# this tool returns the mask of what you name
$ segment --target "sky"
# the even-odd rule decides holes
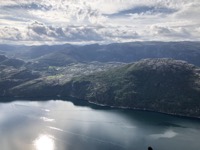
[[[89,43],[108,43],[119,42],[142,41],[200,41],[200,21],[199,17],[200,11],[200,0],[0,0],[0,43],[9,44],[27,44],[31,45],[40,44],[49,44],[72,43],[82,44]]]

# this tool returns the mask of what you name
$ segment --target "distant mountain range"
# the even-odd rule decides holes
[[[94,103],[104,105],[154,111],[185,116],[200,117],[200,68],[196,66],[200,66],[200,42],[135,42],[131,43],[118,43],[106,45],[100,45],[96,44],[81,46],[72,45],[36,46],[18,46],[0,45],[0,95],[1,101],[7,101],[7,98],[18,99],[37,99],[48,98],[46,99],[58,98],[62,99],[69,98],[75,98],[88,101]]]
[[[32,61],[41,64],[37,66],[50,66],[48,65],[57,66],[64,66],[71,63],[82,63],[95,61],[102,62],[121,62],[128,63],[138,61],[142,59],[149,58],[171,58],[179,60],[184,60],[195,65],[200,66],[200,42],[131,42],[129,43],[116,43],[105,45],[94,44],[90,45],[86,45],[80,46],[67,44],[63,45],[56,45],[50,46],[46,45],[38,46],[28,46],[4,45],[0,45],[0,53],[9,57],[12,58],[12,57],[21,59],[27,61]]]

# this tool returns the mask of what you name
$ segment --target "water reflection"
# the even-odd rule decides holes
[[[2,150],[68,150],[125,150],[146,150],[150,144],[154,149],[165,150],[171,149],[182,150],[194,150],[199,149],[200,145],[199,141],[200,135],[200,121],[198,120],[188,119],[155,113],[139,111],[133,111],[113,109],[104,109],[91,107],[84,105],[79,106],[67,101],[25,102],[16,101],[9,103],[0,103],[0,145]]]
[[[52,136],[48,135],[39,135],[39,137],[34,141],[34,145],[36,149],[37,150],[54,150],[55,148],[54,140]]]
[[[45,117],[41,117],[39,118],[45,122],[52,122],[56,120],[54,119],[53,119]]]
[[[172,130],[169,130],[165,132],[160,134],[153,134],[149,136],[153,138],[155,139],[164,138],[172,138],[176,136],[178,134]]]

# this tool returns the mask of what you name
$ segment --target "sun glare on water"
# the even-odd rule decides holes
[[[54,141],[52,137],[48,135],[41,135],[34,141],[34,145],[36,149],[37,150],[54,150],[55,146]]]

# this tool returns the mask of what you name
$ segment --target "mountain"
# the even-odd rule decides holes
[[[73,45],[67,44],[63,45],[21,46],[0,45],[0,93],[1,101],[7,98],[19,98],[28,99],[33,98],[37,99],[48,98],[76,98],[89,101],[93,103],[118,107],[122,107],[147,110],[187,116],[200,117],[200,104],[199,100],[200,94],[200,69],[196,66],[200,66],[200,42],[131,42],[129,43],[116,43],[105,45],[94,44],[90,45]]]
[[[200,72],[199,68],[184,61],[169,59],[146,59],[140,61],[136,63],[126,65],[122,67],[92,75],[77,78],[70,82],[65,85],[71,92],[65,91],[73,97],[80,99],[86,100],[94,103],[111,106],[131,108],[138,109],[147,110],[179,115],[200,117]]]
[[[200,66],[200,42],[188,42],[184,41],[182,42],[139,42],[119,43],[115,43],[104,45],[95,44],[87,45],[72,45],[68,44],[60,45],[52,45],[30,46],[0,45],[0,54],[2,53],[10,57],[18,58],[22,59],[26,61],[31,61],[36,62],[40,65],[37,66],[44,66],[48,67],[48,65],[55,66],[65,66],[72,63],[87,63],[95,61],[106,63],[109,62],[118,62],[129,63],[138,61],[142,59],[151,58],[170,58],[174,59],[183,60],[195,65]]]
[[[112,69],[107,68],[106,70],[98,72],[91,73],[84,75],[78,75],[72,78],[66,80],[67,74],[60,77],[55,76],[49,77],[40,76],[36,78],[32,77],[32,79],[29,78],[24,82],[10,87],[7,92],[3,97],[33,98],[37,99],[48,98],[75,98],[88,101],[92,103],[103,105],[118,107],[146,110],[179,115],[196,117],[200,117],[200,99],[199,101],[200,93],[200,68],[181,60],[165,59],[146,59],[133,63],[119,66]],[[16,80],[16,75],[7,78]]]
[[[5,97],[10,96],[8,93],[8,92],[11,88],[23,83],[34,79],[39,77],[40,76],[39,73],[33,71],[26,68],[25,65],[26,63],[23,61],[18,59],[10,58],[7,57],[3,55],[0,55],[0,92],[0,97]]]
[[[22,67],[25,63],[25,62],[19,59],[11,58],[7,58],[6,56],[2,55],[0,55],[0,65],[9,66],[11,66],[17,68]]]
[[[47,98],[53,98],[59,96],[60,96],[64,97],[65,91],[66,89],[65,84],[70,81],[75,77],[78,77],[88,75],[94,73],[105,71],[125,65],[126,64],[120,63],[108,63],[92,62],[90,63],[78,63],[69,65],[65,67],[59,67],[51,66],[46,70],[40,71],[40,75],[39,77],[32,80],[29,80],[23,83],[21,83],[12,87],[10,87],[9,91],[6,96],[12,97],[27,98],[34,98],[38,99],[46,97]],[[70,91],[70,89],[67,90]]]

